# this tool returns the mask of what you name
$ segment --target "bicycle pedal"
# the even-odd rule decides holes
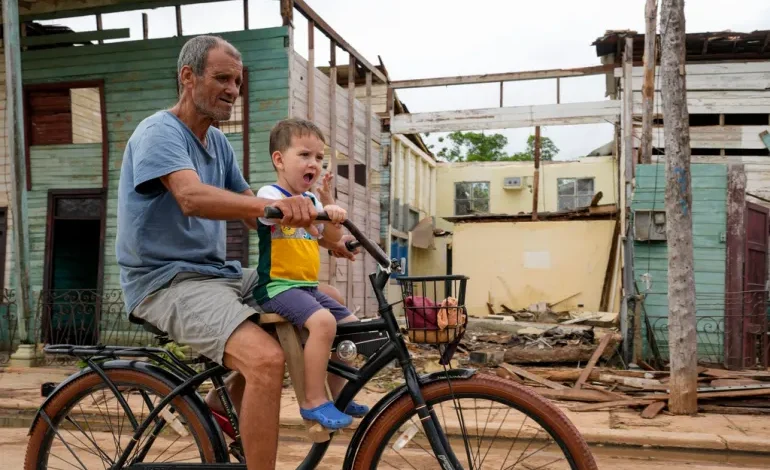
[[[317,422],[309,420],[303,420],[307,431],[310,438],[313,442],[318,443],[322,443],[330,440],[332,435],[336,433],[342,434],[342,429],[330,429],[325,427],[321,424]]]

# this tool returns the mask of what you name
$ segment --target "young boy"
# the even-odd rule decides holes
[[[277,199],[294,195],[304,195],[312,199],[317,210],[327,212],[331,221],[316,224],[317,236],[301,228],[282,227],[274,220],[259,218],[257,231],[259,239],[258,283],[254,293],[255,298],[264,310],[277,313],[300,328],[306,328],[309,333],[304,349],[305,379],[305,402],[300,404],[300,412],[303,419],[315,421],[330,429],[337,429],[351,425],[353,417],[337,409],[325,394],[326,371],[332,343],[336,333],[336,323],[356,320],[347,309],[317,289],[320,266],[320,255],[318,239],[322,237],[334,242],[340,239],[342,231],[338,225],[346,219],[346,211],[334,204],[322,205],[310,191],[321,174],[324,155],[324,135],[312,122],[296,119],[288,119],[279,122],[271,131],[269,149],[278,177],[277,183],[260,188],[257,197]],[[352,403],[347,410],[355,410],[362,406]]]

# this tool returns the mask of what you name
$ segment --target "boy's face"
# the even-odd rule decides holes
[[[275,151],[272,156],[273,161],[284,184],[288,185],[290,191],[296,194],[309,191],[320,176],[324,157],[324,143],[313,134],[304,134],[299,136],[293,136],[290,147],[284,152]]]

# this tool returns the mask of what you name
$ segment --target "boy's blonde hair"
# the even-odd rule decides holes
[[[269,150],[272,161],[272,156],[275,151],[285,152],[291,145],[291,141],[293,137],[298,137],[309,134],[314,135],[325,144],[325,138],[320,128],[312,122],[308,120],[296,118],[290,118],[278,122],[271,130],[269,141]]]

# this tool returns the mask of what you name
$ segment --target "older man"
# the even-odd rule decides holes
[[[127,312],[166,332],[177,342],[189,345],[212,360],[238,372],[227,381],[242,401],[239,407],[241,431],[248,469],[275,468],[281,389],[285,360],[281,347],[271,336],[247,319],[258,312],[251,293],[258,279],[255,270],[243,269],[238,262],[226,261],[226,220],[241,219],[252,229],[268,204],[280,208],[285,215],[282,224],[315,230],[311,224],[317,213],[307,197],[293,197],[275,201],[256,198],[239,170],[232,148],[221,131],[211,125],[230,118],[243,76],[241,55],[232,45],[218,37],[200,36],[188,41],[181,50],[178,61],[179,101],[171,109],[160,111],[142,121],[128,141],[122,164],[118,198],[118,231],[116,251]]]

